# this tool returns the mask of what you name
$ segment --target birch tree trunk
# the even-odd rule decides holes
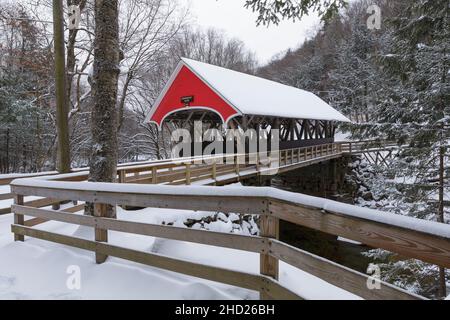
[[[90,165],[90,170],[89,181],[96,182],[114,182],[116,178],[117,162],[117,118],[116,107],[118,86],[119,68],[119,46],[118,23],[118,0],[95,0],[95,44],[93,78],[92,88],[93,108],[91,121],[92,139],[93,144]],[[107,217],[115,218],[115,211],[113,207],[109,207],[107,211]],[[92,209],[87,212],[92,215]]]

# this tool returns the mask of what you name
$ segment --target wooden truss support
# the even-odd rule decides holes
[[[377,150],[375,151],[367,151],[362,153],[362,154],[367,161],[369,163],[377,166],[379,165],[389,167],[391,163],[391,161],[393,157],[393,150]]]
[[[243,115],[231,119],[226,125],[230,129],[240,129],[245,130],[252,129],[270,137],[272,128],[281,130],[279,136],[281,142],[323,139],[333,139],[335,131],[335,126],[333,121],[284,118],[270,116],[252,115]],[[194,126],[194,121],[202,121],[208,124],[208,128],[218,128],[222,125],[209,111],[187,110],[181,114],[171,116],[170,120],[174,123],[174,127],[190,128]]]

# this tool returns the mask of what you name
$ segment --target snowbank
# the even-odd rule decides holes
[[[13,242],[10,226],[13,220],[12,215],[0,216],[0,293],[0,299],[258,299],[258,293],[244,289],[187,276],[111,257],[103,265],[96,265],[93,253],[36,239],[27,238],[25,242]],[[230,249],[225,249],[204,245],[115,232],[109,232],[109,241],[114,244],[139,250],[155,252],[177,258],[253,273],[259,273],[259,254]],[[284,263],[280,263],[280,280],[282,284],[308,299],[358,299],[358,297]],[[180,227],[187,218],[197,217],[203,213],[179,210],[147,209],[136,211],[125,211],[119,208],[117,216],[121,219],[152,223],[172,223]],[[91,239],[93,238],[93,229],[55,222],[50,222],[40,226],[41,229]],[[70,276],[67,272],[70,266],[78,266],[81,272],[81,290],[70,290],[66,284]]]

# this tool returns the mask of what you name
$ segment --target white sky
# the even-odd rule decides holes
[[[247,48],[254,52],[261,63],[267,62],[272,56],[289,48],[295,48],[300,44],[308,37],[312,35],[311,31],[315,29],[319,22],[318,17],[307,17],[298,22],[282,21],[278,26],[272,25],[268,28],[265,26],[256,27],[256,23],[257,13],[253,13],[251,9],[244,8],[245,0],[183,0],[186,4],[190,3],[192,16],[196,17],[194,21],[199,25],[203,27],[214,27],[225,31],[228,37],[235,37],[240,39],[245,42]]]

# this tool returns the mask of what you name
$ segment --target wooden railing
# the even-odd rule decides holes
[[[300,299],[299,295],[283,287],[278,281],[278,262],[283,261],[341,288],[366,299],[424,299],[384,282],[380,282],[380,289],[369,290],[367,286],[368,276],[286,244],[278,240],[279,221],[282,220],[363,243],[375,248],[381,248],[400,254],[404,257],[414,258],[448,268],[450,267],[450,227],[444,224],[391,214],[269,188],[227,188],[184,186],[161,186],[126,184],[46,181],[41,179],[20,179],[10,184],[15,197],[15,203],[13,207],[14,221],[12,228],[16,240],[23,241],[25,236],[33,237],[95,252],[97,263],[103,263],[108,256],[112,256],[184,274],[258,291],[262,298],[289,299]],[[143,252],[108,244],[108,230],[158,237],[260,253],[260,274],[253,274],[210,266],[182,260],[153,253]],[[156,225],[105,218],[107,205],[116,205],[210,211],[231,212],[243,214],[255,214],[260,216],[260,236],[245,236],[161,225]],[[30,195],[57,198],[61,200],[83,201],[95,203],[95,217],[59,211],[35,208],[23,204],[23,198]],[[96,241],[87,240],[37,229],[32,227],[49,220],[92,227]],[[25,216],[34,217],[25,221]]]
[[[275,173],[291,170],[298,165],[303,166],[341,156],[341,144],[326,144],[315,146],[283,150],[278,151],[275,155],[270,153],[228,154],[210,156],[205,158],[187,158],[162,164],[153,164],[140,166],[126,167],[118,169],[119,183],[135,183],[154,184],[159,183],[180,184],[184,184],[188,185],[194,182],[209,179],[205,184],[225,184],[234,181],[238,181],[242,177],[246,177],[271,172]],[[218,177],[234,174],[227,179],[223,180]]]
[[[190,185],[201,181],[205,185],[223,185],[239,181],[246,178],[259,175],[273,175],[339,157],[345,154],[357,154],[368,148],[372,148],[374,141],[362,141],[360,142],[340,142],[292,149],[280,150],[275,157],[273,153],[270,158],[267,153],[233,154],[214,155],[152,161],[135,164],[123,164],[118,166],[117,173],[117,181],[121,183]],[[59,175],[55,172],[49,172],[32,174],[0,176],[0,185],[7,185],[14,179],[19,178],[42,177],[57,181],[86,181],[88,177],[88,168],[75,169],[73,173]],[[26,205],[41,207],[54,204],[53,199],[39,199],[32,202],[28,201]],[[0,200],[13,199],[13,193],[0,194]],[[0,215],[10,213],[10,206],[0,207]],[[393,146],[393,143],[386,143],[387,146]]]
[[[155,184],[190,184],[198,181],[205,180],[204,184],[209,185],[225,184],[238,181],[243,178],[261,174],[273,174],[294,169],[292,165],[299,164],[295,167],[308,165],[320,161],[324,161],[330,158],[339,156],[340,144],[325,145],[279,151],[279,157],[268,157],[266,153],[241,154],[202,156],[144,162],[145,163],[119,165],[117,171],[117,182],[122,183]],[[20,174],[0,176],[0,185],[8,185],[12,180],[20,178],[44,178],[59,181],[86,181],[89,175],[87,168],[75,169],[73,173],[59,175],[55,172],[48,172],[32,174]],[[51,199],[41,199],[25,202],[28,206],[42,207],[59,203]],[[14,199],[12,193],[0,194],[0,200]],[[12,212],[9,205],[0,208],[0,215]]]
[[[391,150],[399,147],[397,142],[381,140],[361,140],[363,141],[349,142],[340,142],[342,149],[343,154],[349,154],[353,155],[371,151],[380,151]]]
[[[38,172],[39,173],[10,174],[0,175],[0,186],[5,186],[10,184],[14,179],[29,178],[43,178],[58,181],[87,181],[89,173],[89,168],[74,168],[71,173],[65,174],[60,174],[56,171]],[[146,170],[146,168],[156,166],[164,166],[169,163],[183,160],[183,158],[179,159],[172,159],[156,160],[133,163],[118,164],[118,180],[120,177],[120,172],[122,168],[128,168],[132,169],[138,167],[142,168],[142,170]],[[42,207],[59,203],[51,200],[53,199],[37,199],[39,200],[29,201],[26,203],[31,206]],[[0,193],[0,201],[5,200],[11,200],[15,198],[12,193],[8,192],[9,193]],[[10,213],[10,206],[0,206],[0,215]],[[191,160],[196,158],[185,158],[185,160]]]

